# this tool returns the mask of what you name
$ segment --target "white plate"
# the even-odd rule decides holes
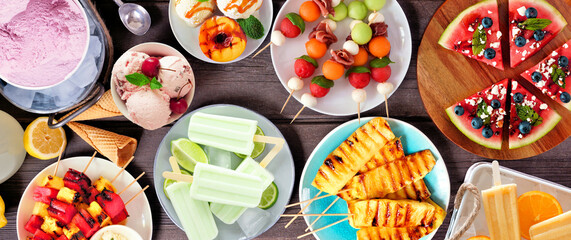
[[[8,114],[0,110],[0,157],[2,164],[0,170],[0,184],[4,182],[14,175],[21,166],[26,156],[26,151],[23,142],[24,131],[18,121]]]
[[[391,66],[392,74],[388,82],[394,84],[395,89],[388,97],[392,95],[400,85],[407,73],[410,62],[412,50],[411,34],[406,16],[396,0],[387,0],[386,4],[379,12],[384,15],[388,26],[388,38],[391,44],[390,59],[394,62]],[[274,68],[283,86],[290,92],[286,81],[295,76],[294,67],[295,58],[306,54],[305,44],[308,40],[308,36],[314,28],[323,18],[323,17],[311,23],[306,23],[305,32],[296,38],[287,38],[285,44],[280,47],[271,45],[271,55]],[[352,100],[351,93],[354,89],[344,77],[335,81],[335,85],[325,97],[318,99],[318,104],[310,109],[323,114],[338,116],[357,114],[357,104]],[[365,89],[367,93],[367,100],[360,105],[362,112],[368,111],[384,102],[384,96],[379,95],[376,89],[377,83],[373,79]],[[350,33],[349,24],[353,19],[348,17],[342,21],[337,23],[337,28],[334,34],[338,37],[338,42],[331,45],[330,50],[340,50],[346,38]],[[307,0],[288,0],[277,15],[273,30],[279,30],[279,25],[287,13],[293,12],[297,13],[301,4]],[[304,80],[305,84],[302,90],[294,92],[293,97],[299,101],[303,93],[309,93],[310,78]],[[319,65],[313,76],[322,75],[321,68],[322,64],[331,57],[329,53],[317,61]],[[348,0],[344,3],[348,4],[354,0]]]
[[[149,203],[145,194],[141,194],[128,205],[126,207],[129,214],[125,225],[135,230],[146,240],[151,240],[153,227],[151,211]],[[55,162],[40,172],[29,184],[26,188],[18,205],[17,220],[17,229],[18,239],[23,240],[32,235],[23,228],[31,216],[35,201],[32,199],[34,189],[38,186],[38,182],[46,176],[52,174],[55,169]],[[121,169],[110,161],[99,158],[95,158],[85,173],[93,182],[102,176],[110,181]],[[56,176],[63,177],[70,167],[81,172],[84,168],[91,157],[73,157],[61,161]],[[125,170],[115,181],[113,185],[120,191],[121,191],[130,183],[134,180],[133,176]],[[139,183],[135,183],[124,192],[120,197],[126,202],[142,189]]]
[[[436,165],[424,178],[426,184],[431,193],[431,199],[446,211],[448,207],[450,195],[450,179],[443,159],[438,150],[428,137],[415,127],[405,122],[395,119],[386,119],[395,135],[401,138],[404,152],[407,155],[427,149],[431,151],[436,160]],[[374,117],[362,118],[360,125],[356,119],[345,123],[332,130],[316,147],[310,156],[303,170],[300,182],[299,193],[300,201],[305,201],[310,199],[320,191],[311,185],[313,180],[325,158],[344,141],[356,130]],[[326,229],[313,234],[316,239],[322,239],[324,240],[335,239],[355,240],[357,229],[351,227],[346,221]],[[306,214],[320,214],[336,199],[333,197],[329,197],[324,199],[313,202],[304,212]],[[339,217],[332,217],[322,218],[312,226],[312,231],[341,220],[343,216]],[[347,213],[348,210],[346,201],[338,201],[326,213]],[[428,240],[432,239],[438,229],[437,229],[420,240]],[[317,217],[304,217],[308,226]]]
[[[193,111],[180,119],[171,129],[164,138],[159,147],[155,158],[154,169],[154,180],[155,190],[162,206],[169,217],[178,227],[182,229],[178,218],[170,201],[166,197],[163,190],[163,183],[165,179],[161,176],[163,171],[172,171],[168,160],[171,155],[170,150],[170,142],[179,138],[186,138],[190,116],[197,112],[244,118],[258,121],[258,125],[267,136],[283,137],[279,129],[266,118],[248,109],[233,105],[219,104],[204,107]],[[280,216],[285,210],[285,206],[290,200],[294,185],[295,171],[293,160],[287,141],[283,148],[271,163],[266,168],[274,175],[275,179],[274,181],[278,188],[279,193],[278,198],[274,206],[267,210],[270,214],[270,220],[266,224],[253,238],[260,235],[271,227],[279,220]],[[229,225],[222,222],[214,216],[219,233],[216,239],[232,240],[241,239],[248,239],[242,231],[237,223]],[[254,160],[260,161],[270,150],[273,146],[267,145],[263,153]],[[232,167],[235,168],[242,161],[232,153]]]
[[[178,17],[174,7],[174,1],[170,0],[169,5],[169,20],[171,28],[175,37],[181,46],[194,57],[206,62],[220,64],[225,64],[237,62],[247,57],[257,50],[264,41],[269,32],[272,23],[273,9],[273,5],[272,0],[264,0],[258,12],[254,14],[261,22],[264,28],[264,37],[256,40],[256,39],[247,38],[247,44],[243,53],[237,58],[231,61],[225,62],[217,62],[209,58],[202,52],[198,41],[200,30],[200,26],[193,28],[189,26],[182,20]],[[214,16],[224,16],[217,8],[214,12]]]

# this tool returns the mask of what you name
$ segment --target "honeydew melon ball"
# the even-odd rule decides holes
[[[357,23],[354,27],[351,32],[351,36],[354,42],[360,45],[362,45],[366,44],[371,40],[372,36],[372,30],[368,24],[364,23]]]
[[[342,2],[340,4],[335,7],[334,6],[334,10],[335,16],[334,16],[330,14],[329,15],[328,17],[333,20],[337,22],[341,21],[346,18],[348,14],[348,10],[346,5]]]
[[[368,11],[367,7],[363,2],[359,1],[352,1],[348,6],[348,13],[349,17],[350,17],[357,20],[364,20],[367,15]]]
[[[364,2],[368,9],[372,11],[377,11],[383,8],[386,3],[386,0],[364,0]]]

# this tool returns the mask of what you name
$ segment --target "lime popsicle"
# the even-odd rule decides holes
[[[190,196],[195,199],[214,203],[218,203],[246,207],[256,207],[260,202],[262,194],[265,189],[262,179],[258,177],[228,169],[203,163],[196,163],[192,185],[190,189]]]
[[[246,157],[242,162],[235,171],[258,177],[262,180],[262,186],[264,190],[273,182],[274,178],[273,174],[268,171],[264,168],[257,162],[250,157]],[[245,212],[247,208],[245,207],[216,203],[212,203],[210,207],[213,214],[222,221],[227,224],[232,224]]]
[[[218,234],[218,230],[212,214],[209,210],[208,202],[197,200],[190,197],[190,192],[191,184],[189,183],[179,182],[171,185],[166,188],[167,193],[170,198],[176,213],[188,238],[192,240],[210,240],[215,238]]]

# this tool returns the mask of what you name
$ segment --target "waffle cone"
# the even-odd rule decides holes
[[[123,167],[126,162],[133,156],[137,146],[137,140],[133,138],[111,132],[75,122],[69,122],[67,125],[77,134],[100,153],[112,161],[119,167]]]
[[[73,119],[73,121],[81,121],[97,119],[118,116],[122,115],[114,102],[110,89],[108,91],[104,93],[102,97],[91,107]],[[65,118],[74,112],[70,112],[62,118]]]

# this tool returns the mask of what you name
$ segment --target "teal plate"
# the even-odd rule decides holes
[[[436,164],[432,171],[425,177],[425,181],[431,193],[431,199],[446,211],[450,196],[450,179],[443,159],[439,152],[431,141],[419,130],[413,126],[405,122],[395,119],[386,119],[395,135],[401,138],[403,147],[406,155],[408,155],[426,149],[430,149],[436,159]],[[361,118],[361,124],[356,120],[349,121],[339,126],[330,132],[317,146],[310,156],[304,168],[301,178],[299,192],[301,202],[312,198],[320,191],[311,185],[311,184],[319,168],[323,163],[324,159],[357,129],[372,119],[373,117]],[[347,220],[331,227],[313,234],[318,239],[346,239],[351,240],[356,239],[356,234],[357,230],[349,225]],[[333,196],[314,201],[304,212],[306,214],[320,214],[337,198]],[[312,230],[318,229],[338,221],[346,217],[343,216],[326,216],[321,218],[312,226]],[[345,201],[337,201],[326,213],[347,213],[348,209]],[[432,239],[437,229],[430,234],[420,240],[427,240]],[[305,220],[308,225],[318,217],[305,217]]]

